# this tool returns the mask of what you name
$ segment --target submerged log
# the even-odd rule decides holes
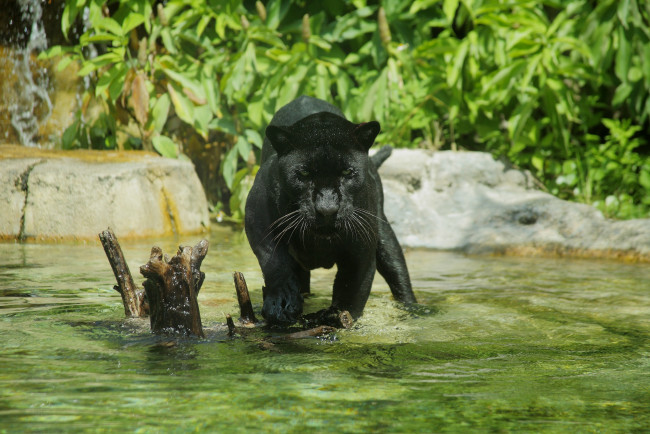
[[[287,341],[307,338],[312,337],[317,337],[329,334],[337,331],[337,328],[330,326],[324,325],[284,335],[280,335],[269,338],[269,341],[276,343],[281,342]]]
[[[246,324],[253,324],[257,322],[253,309],[248,288],[244,276],[242,272],[234,272],[233,275],[238,301],[240,308],[240,320]]]
[[[145,317],[148,313],[148,306],[145,297],[145,291],[137,288],[134,282],[128,266],[124,258],[123,252],[115,235],[111,228],[109,228],[98,235],[100,239],[118,284],[113,288],[120,293],[123,303],[126,317]]]
[[[146,279],[144,286],[150,306],[151,329],[155,333],[177,333],[204,337],[197,299],[198,294],[205,277],[204,273],[200,271],[200,266],[207,253],[209,243],[204,238],[194,247],[180,247],[176,255],[169,260],[163,256],[162,251],[158,246],[152,248],[149,262],[139,268],[141,273]]]

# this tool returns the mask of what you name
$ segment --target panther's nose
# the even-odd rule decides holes
[[[338,204],[332,203],[327,203],[323,204],[317,204],[316,207],[316,211],[321,215],[325,217],[331,216],[337,212],[339,207],[338,208]]]
[[[317,213],[324,217],[330,217],[336,214],[339,209],[339,201],[337,196],[335,192],[331,190],[323,190],[317,194],[315,202],[315,209]]]

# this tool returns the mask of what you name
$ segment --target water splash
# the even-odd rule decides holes
[[[2,104],[6,107],[9,114],[10,122],[20,143],[25,146],[39,147],[39,128],[48,121],[52,113],[53,104],[48,93],[50,83],[47,69],[35,62],[35,56],[40,52],[47,49],[47,40],[42,18],[43,12],[41,0],[17,0],[25,27],[24,31],[30,35],[24,47],[17,47],[13,50],[7,50],[4,60],[14,67],[7,68],[7,73],[12,76],[10,80],[5,80],[2,91]]]

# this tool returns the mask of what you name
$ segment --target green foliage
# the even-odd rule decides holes
[[[84,11],[88,19],[87,30],[73,47],[52,47],[47,55],[67,55],[60,67],[79,61],[79,74],[90,78],[82,109],[63,139],[63,146],[155,149],[166,157],[188,153],[197,164],[208,150],[218,161],[219,180],[230,193],[216,198],[237,218],[243,217],[243,204],[254,175],[264,128],[278,108],[303,93],[324,99],[342,108],[346,115],[357,122],[376,118],[384,127],[378,141],[398,146],[489,151],[533,172],[551,192],[563,198],[595,204],[608,215],[627,218],[650,214],[650,172],[648,132],[650,125],[650,3],[633,0],[383,0],[330,0],[326,6],[304,0],[169,0],[161,4],[150,0],[68,0],[61,22],[65,33]]]

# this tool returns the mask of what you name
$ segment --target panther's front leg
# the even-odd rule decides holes
[[[362,314],[369,296],[376,269],[376,260],[374,255],[370,254],[357,254],[346,256],[343,260],[337,262],[338,269],[334,283],[332,302],[332,308],[341,311],[346,310],[356,319]]]
[[[263,272],[265,283],[263,290],[263,302],[262,315],[270,325],[292,325],[302,313],[303,306],[302,285],[304,271],[288,253],[282,246],[278,246],[277,250],[268,261],[261,260],[260,264]]]

